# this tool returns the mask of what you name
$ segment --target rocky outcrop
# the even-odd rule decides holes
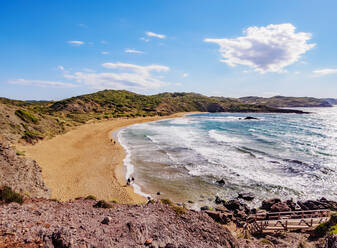
[[[331,235],[327,237],[326,241],[325,248],[337,248],[337,235]]]
[[[0,244],[3,239],[10,237],[16,237],[17,242],[32,244],[28,247],[69,247],[170,247],[174,248],[183,247],[192,247],[199,248],[210,247],[239,248],[238,242],[231,234],[228,229],[216,223],[205,212],[196,212],[187,210],[182,213],[177,213],[173,207],[159,202],[150,203],[146,205],[129,205],[113,204],[113,208],[93,208],[96,202],[91,200],[78,199],[74,201],[61,203],[49,200],[33,200],[22,205],[12,204],[0,206],[0,219],[5,221],[0,221]]]
[[[48,198],[50,194],[49,190],[43,182],[41,173],[41,169],[35,161],[31,160],[19,155],[19,154],[15,149],[11,147],[9,143],[1,139],[0,140],[0,187],[6,186],[11,187],[15,191],[20,193],[24,195],[28,195],[32,197],[41,197]]]

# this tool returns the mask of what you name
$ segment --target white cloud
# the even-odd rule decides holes
[[[153,37],[161,39],[165,39],[166,37],[166,35],[154,33],[155,32],[146,32],[145,34],[150,37]]]
[[[105,63],[101,65],[107,69],[117,70],[116,72],[100,73],[93,73],[77,72],[73,74],[69,74],[64,76],[68,79],[77,81],[79,83],[83,83],[95,89],[116,89],[139,90],[143,90],[161,87],[168,84],[160,79],[152,73],[168,72],[170,68],[166,66],[159,65],[155,65],[143,66],[131,64],[119,63]]]
[[[183,75],[182,75],[184,78],[189,76],[189,74],[187,73],[183,73]]]
[[[318,76],[323,76],[332,74],[336,74],[337,73],[337,69],[331,68],[328,68],[324,69],[314,70],[313,73]]]
[[[73,40],[75,41],[68,41],[68,43],[74,46],[80,46],[84,44],[84,42],[83,41],[79,41]]]
[[[65,70],[64,66],[60,65],[57,67],[58,70],[63,71]]]
[[[316,44],[308,44],[307,41],[311,39],[311,34],[302,32],[295,33],[296,27],[289,23],[284,23],[286,24],[273,25],[258,27],[254,26],[248,28],[244,31],[244,35],[233,39],[222,38],[224,39],[216,39],[206,38],[204,41],[218,44],[220,47],[219,51],[223,59],[220,61],[226,63],[230,66],[243,65],[248,66],[261,73],[272,72],[283,72],[285,67],[297,62],[302,54],[313,48]]]
[[[142,54],[145,52],[134,49],[125,49],[125,53],[131,53],[138,54]]]
[[[143,37],[141,37],[140,40],[142,40],[146,42],[149,42],[150,40],[150,39]]]
[[[102,39],[101,44],[105,45],[109,43],[105,40],[103,40]]]
[[[106,55],[110,54],[110,52],[106,51],[102,51],[101,54]]]
[[[9,80],[8,82],[9,84],[13,84],[27,86],[33,86],[44,87],[63,88],[71,88],[78,87],[78,85],[70,83],[59,82],[55,81],[36,80],[35,80],[15,79],[13,80]]]

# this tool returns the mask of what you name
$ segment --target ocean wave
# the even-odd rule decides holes
[[[243,140],[239,138],[234,136],[230,136],[224,133],[220,132],[217,131],[213,129],[214,130],[209,130],[208,133],[209,136],[218,142],[231,143],[236,143],[243,142]]]

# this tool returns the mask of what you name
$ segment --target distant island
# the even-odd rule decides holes
[[[329,98],[322,98],[322,99],[310,97],[296,97],[276,96],[268,98],[266,98],[253,96],[250,96],[246,97],[242,97],[237,100],[241,101],[243,103],[257,105],[265,105],[270,107],[279,108],[284,108],[307,107],[332,107],[332,105],[336,105],[337,103],[337,99]]]

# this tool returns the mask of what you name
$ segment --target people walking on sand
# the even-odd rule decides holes
[[[127,180],[127,185],[130,185],[131,183],[131,181],[129,177]]]

